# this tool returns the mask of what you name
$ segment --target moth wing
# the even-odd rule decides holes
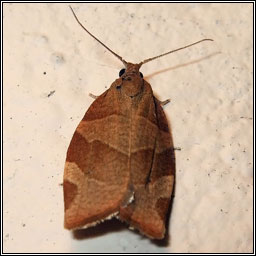
[[[103,220],[111,217],[118,213],[120,205],[127,197],[127,188],[129,181],[129,171],[127,168],[129,160],[128,155],[128,139],[129,135],[125,132],[129,130],[128,123],[125,116],[124,110],[120,106],[118,96],[109,89],[94,101],[79,124],[74,134],[68,149],[67,154],[64,173],[64,181],[63,185],[64,189],[65,221],[65,228],[69,229],[82,228],[94,225]]]
[[[138,229],[142,233],[153,239],[162,239],[165,235],[165,225],[174,183],[175,165],[175,160],[172,139],[167,120],[159,101],[152,96],[151,103],[149,108],[146,107],[139,115],[138,120],[144,115],[144,122],[146,116],[147,121],[143,124],[143,129],[137,129],[137,133],[141,133],[136,136],[138,139],[143,137],[143,141],[135,142],[136,146],[131,159],[134,171],[133,175],[134,197],[134,201],[126,207],[121,208],[120,215],[120,219],[121,219],[129,223],[131,227]],[[144,145],[139,148],[138,145]]]

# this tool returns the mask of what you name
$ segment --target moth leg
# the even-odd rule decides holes
[[[100,96],[97,96],[91,93],[89,93],[89,96],[93,98],[94,99],[96,99]]]
[[[161,106],[163,106],[169,103],[170,101],[170,99],[167,99],[163,101],[159,101]]]

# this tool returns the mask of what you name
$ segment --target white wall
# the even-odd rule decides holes
[[[82,23],[112,49],[129,61],[136,62],[191,43],[204,38],[213,38],[214,42],[206,42],[147,64],[141,70],[161,101],[171,97],[171,102],[164,109],[171,125],[175,146],[182,149],[176,152],[176,188],[169,228],[169,244],[161,246],[113,221],[75,235],[63,228],[63,203],[62,180],[66,151],[75,128],[93,100],[88,94],[100,95],[117,77],[122,64],[94,40],[87,35],[76,22],[67,4],[45,4],[5,3],[3,11],[4,19],[4,78],[3,82],[4,126],[4,169],[3,175],[4,189],[3,222],[4,252],[238,252],[252,252],[252,178],[253,166],[252,135],[252,45],[252,4],[72,4]]]

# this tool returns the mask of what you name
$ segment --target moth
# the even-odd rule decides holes
[[[114,52],[88,31],[78,19],[72,8],[70,7],[75,19],[85,31],[121,61],[125,68],[120,71],[119,76],[104,93],[97,97],[85,114],[75,131],[67,151],[63,182],[65,215],[64,225],[66,229],[78,229],[87,228],[114,217],[129,224],[131,228],[136,229],[146,236],[152,239],[164,239],[166,231],[165,224],[174,184],[175,166],[174,149],[171,135],[167,120],[162,107],[168,100],[164,102],[159,101],[154,95],[150,84],[144,79],[140,69],[142,65],[150,61],[209,39],[204,39],[197,42],[143,61],[137,64],[130,63]]]

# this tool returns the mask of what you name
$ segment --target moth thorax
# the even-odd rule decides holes
[[[142,90],[143,83],[143,79],[138,75],[133,75],[135,76],[126,75],[128,76],[125,76],[122,82],[122,89],[124,94],[130,97],[133,97],[139,94]]]

